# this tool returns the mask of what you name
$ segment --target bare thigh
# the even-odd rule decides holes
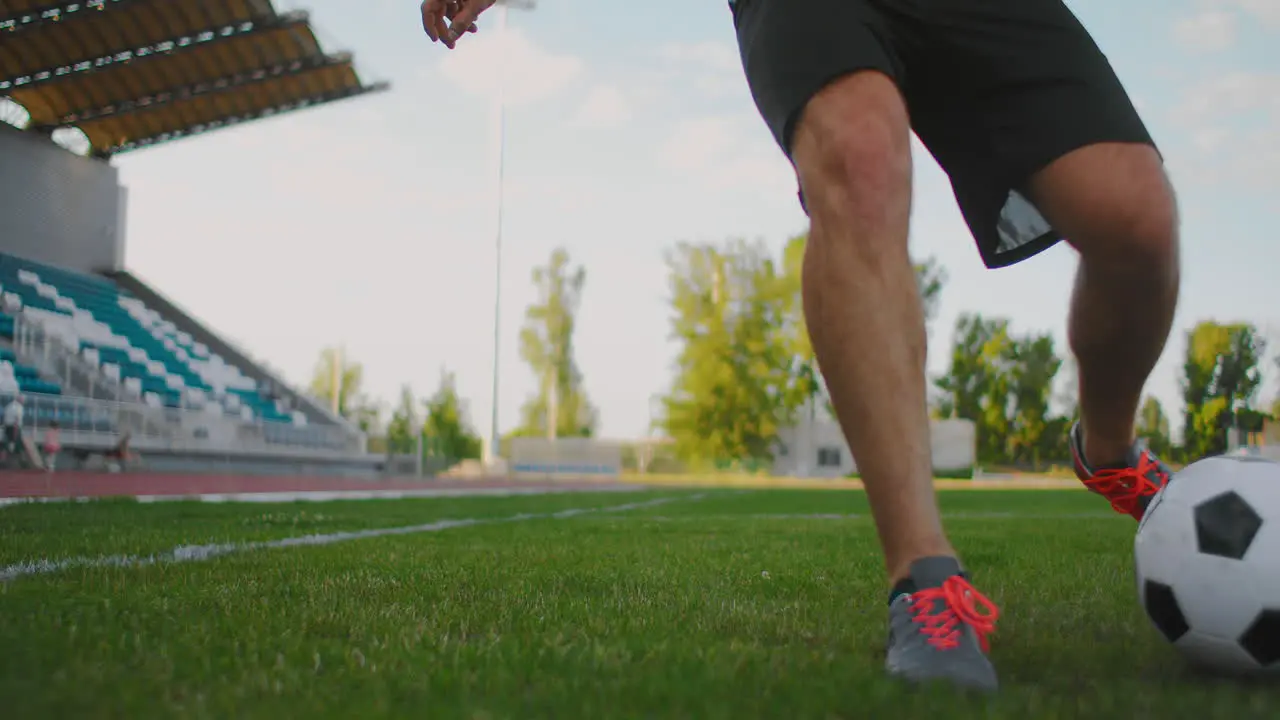
[[[1177,208],[1176,199],[1159,154],[1153,146],[1137,143],[1100,143],[1077,149],[1059,158],[1032,176],[1028,186],[1034,202],[1044,215],[1078,251],[1087,256],[1107,257],[1148,256],[1167,257],[1168,253],[1177,251]]]

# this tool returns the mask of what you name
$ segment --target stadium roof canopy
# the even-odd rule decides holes
[[[277,13],[269,0],[0,0],[0,95],[20,104],[30,115],[28,130],[47,132],[69,127],[79,128],[89,140],[94,156],[107,156],[282,113],[386,89],[386,84],[362,84],[349,53],[327,53],[320,47],[305,12]]]

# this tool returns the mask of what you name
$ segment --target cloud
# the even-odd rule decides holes
[[[727,71],[736,72],[740,67],[738,53],[731,45],[715,41],[704,41],[695,43],[674,43],[661,46],[658,50],[659,56],[670,62],[690,64],[721,72]]]
[[[717,190],[753,188],[766,192],[795,192],[795,177],[789,164],[761,127],[759,132],[752,132],[746,122],[759,123],[755,116],[724,115],[694,118],[680,122],[659,149],[658,158],[663,166],[710,189]]]
[[[675,170],[688,171],[705,169],[732,147],[731,137],[735,131],[735,119],[727,117],[706,117],[681,121],[660,150],[660,157],[664,164]]]
[[[1186,47],[1201,51],[1214,51],[1226,49],[1234,43],[1236,35],[1237,15],[1230,11],[1219,9],[1206,9],[1193,15],[1177,21],[1173,29],[1173,35],[1176,41]]]
[[[660,47],[657,52],[665,70],[677,74],[681,79],[681,83],[698,91],[701,95],[720,96],[742,93],[746,87],[738,51],[732,45],[715,41],[706,41],[696,43],[668,44]]]
[[[1234,45],[1242,25],[1259,24],[1265,27],[1280,28],[1280,3],[1276,0],[1199,0],[1197,9],[1194,13],[1175,22],[1172,31],[1173,38],[1182,46],[1199,51],[1217,51],[1224,50]]]
[[[1271,27],[1280,27],[1280,3],[1275,0],[1225,0],[1230,4],[1234,5],[1244,12],[1252,16],[1256,19]]]
[[[621,89],[613,85],[597,85],[590,90],[576,113],[573,121],[575,125],[586,127],[602,127],[618,125],[627,121],[632,116],[631,103]]]
[[[1188,147],[1185,155],[1177,159],[1179,173],[1203,183],[1227,183],[1247,191],[1280,189],[1280,74],[1236,72],[1224,75],[1191,88],[1173,114],[1188,133]]]
[[[584,72],[584,62],[576,56],[556,54],[535,45],[520,29],[510,28],[504,32],[488,35],[482,33],[465,38],[454,51],[448,52],[439,64],[439,72],[445,79],[474,94],[495,98],[500,94],[505,74],[505,102],[510,106],[532,103],[556,95],[570,87]]]
[[[1258,114],[1274,117],[1280,112],[1280,75],[1238,71],[1222,75],[1212,80],[1193,87],[1188,91],[1176,115],[1183,122],[1196,124],[1233,118],[1243,115]]]

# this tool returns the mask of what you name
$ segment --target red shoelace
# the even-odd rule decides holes
[[[1115,511],[1137,517],[1135,513],[1140,512],[1140,498],[1154,496],[1168,481],[1168,475],[1149,452],[1143,451],[1136,466],[1126,468],[1102,469],[1095,472],[1089,478],[1082,481],[1087,488],[1103,496],[1108,500]]]
[[[999,612],[995,604],[974,589],[970,583],[960,576],[953,576],[945,581],[941,587],[922,590],[912,593],[912,610],[915,622],[921,626],[921,632],[928,636],[928,642],[938,649],[947,650],[958,647],[964,625],[973,628],[984,651],[989,649],[987,636],[994,631]]]

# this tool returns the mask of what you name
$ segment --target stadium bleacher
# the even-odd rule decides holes
[[[128,272],[124,256],[124,189],[115,174],[97,171],[119,155],[388,89],[388,84],[362,82],[351,53],[326,51],[316,37],[305,10],[277,11],[271,0],[150,0],[50,4],[34,0],[0,1],[0,28],[6,52],[0,52],[0,121],[6,123],[0,175],[0,212],[7,224],[0,238],[0,404],[21,393],[28,401],[25,422],[38,427],[53,422],[89,433],[132,433],[155,448],[213,451],[224,459],[244,450],[364,452],[362,430],[321,403],[300,393]],[[68,131],[79,135],[84,146],[62,145],[81,157],[73,162],[51,155]]]
[[[15,352],[10,348],[0,348],[0,393],[26,392],[56,395],[61,394],[61,388],[58,384],[46,381],[42,378],[36,368],[17,363]],[[12,337],[13,318],[5,316],[0,324],[0,333],[8,337]],[[4,331],[5,321],[10,329],[6,335]]]
[[[213,405],[248,420],[304,425],[307,419],[300,411],[288,415],[278,403],[258,392],[256,382],[191,337],[107,278],[78,273],[0,254],[0,296],[6,314],[0,324],[12,338],[14,318],[9,312],[23,312],[71,347],[76,347],[89,364],[100,368],[104,376],[121,384],[128,395],[154,407],[203,408]],[[18,390],[56,395],[62,391],[57,385],[41,380],[32,368],[13,365]]]

